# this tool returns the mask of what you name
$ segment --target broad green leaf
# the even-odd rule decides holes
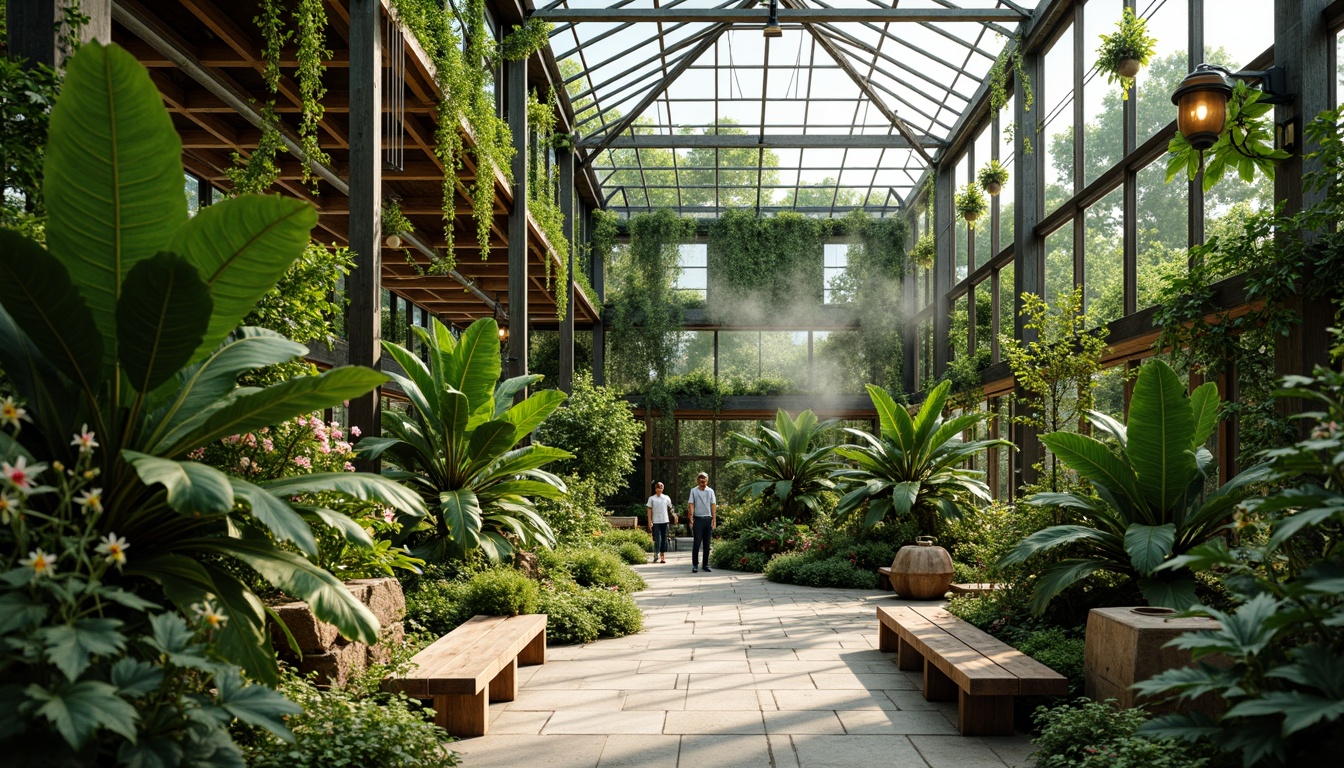
[[[498,418],[513,405],[515,396],[529,386],[542,380],[542,374],[512,377],[501,383],[496,387],[494,395],[495,403],[493,418]]]
[[[210,293],[193,266],[174,253],[161,252],[136,264],[127,274],[116,309],[117,333],[120,361],[135,390],[142,393],[149,393],[165,382],[191,361],[206,329],[213,305]]]
[[[125,647],[126,637],[119,631],[122,621],[111,618],[82,618],[68,624],[60,624],[44,627],[37,632],[45,646],[47,659],[65,674],[70,681],[76,681],[90,664],[93,656],[121,652]]]
[[[1195,582],[1189,575],[1170,579],[1148,577],[1138,579],[1137,584],[1149,605],[1184,610],[1199,604],[1195,591]]]
[[[0,637],[36,625],[46,617],[48,610],[46,605],[33,602],[31,597],[25,592],[19,591],[6,591],[0,594]]]
[[[1174,371],[1164,362],[1155,359],[1144,365],[1137,378],[1131,400],[1128,425],[1129,457],[1142,495],[1160,513],[1167,513],[1183,503],[1186,489],[1198,472],[1192,449],[1195,427],[1194,414],[1183,383]]]
[[[448,365],[444,373],[446,385],[466,395],[469,402],[469,413],[474,414],[488,405],[493,413],[495,384],[499,380],[501,369],[500,346],[497,323],[491,318],[483,318],[474,322],[465,330],[448,360]]]
[[[291,542],[303,552],[311,557],[317,557],[317,543],[307,523],[287,503],[263,488],[238,478],[229,477],[235,497],[249,505],[252,517],[265,526],[277,540]]]
[[[523,401],[503,412],[502,418],[515,426],[514,443],[522,439],[538,427],[553,413],[568,396],[560,390],[543,390],[533,394]]]
[[[510,449],[516,441],[515,426],[507,421],[488,421],[473,429],[465,457],[465,471],[473,475]]]
[[[1107,568],[1109,564],[1105,561],[1096,559],[1067,559],[1049,565],[1038,574],[1033,591],[1030,606],[1031,614],[1039,616],[1045,609],[1050,600],[1068,587],[1097,571]]]
[[[1107,548],[1112,548],[1119,543],[1116,538],[1092,527],[1080,525],[1060,525],[1043,529],[1027,536],[999,560],[999,565],[1011,565],[1024,562],[1034,556],[1061,546],[1082,541],[1090,541]]]
[[[468,551],[476,545],[481,528],[481,511],[476,493],[468,489],[444,491],[440,493],[440,513],[454,543],[462,550]]]
[[[280,498],[324,492],[340,493],[360,500],[376,502],[396,508],[404,514],[421,517],[428,513],[420,496],[407,488],[387,478],[367,473],[341,472],[337,473],[315,473],[267,482],[262,485],[268,492]]]
[[[1077,472],[1083,478],[1095,484],[1104,486],[1114,494],[1126,498],[1137,505],[1143,502],[1134,473],[1129,464],[1120,458],[1102,443],[1090,437],[1066,432],[1057,432],[1040,437],[1041,441],[1069,468]]]
[[[70,388],[58,372],[8,313],[0,301],[0,365],[15,393],[27,401],[31,417],[47,434],[59,434],[78,417],[75,412],[82,400],[79,391]],[[6,450],[6,454],[23,449],[11,439]]]
[[[249,725],[264,728],[286,742],[293,742],[293,736],[282,720],[285,715],[294,715],[303,712],[302,708],[279,693],[263,686],[247,684],[236,671],[230,670],[216,676],[215,681],[219,695],[218,704],[237,719]]]
[[[168,504],[175,510],[184,514],[224,515],[233,508],[234,492],[227,476],[213,467],[195,462],[175,461],[131,451],[122,451],[123,458],[134,467],[141,481],[147,486],[161,484],[166,488]]]
[[[176,456],[198,447],[208,445],[226,437],[282,422],[297,415],[336,406],[368,392],[388,380],[387,376],[371,369],[358,367],[342,367],[329,370],[318,376],[306,376],[284,381],[261,390],[239,396],[222,408],[206,413],[199,419],[189,419],[162,440],[152,451],[158,455]]]
[[[1208,440],[1217,426],[1219,419],[1221,403],[1216,384],[1212,382],[1206,382],[1195,389],[1190,396],[1190,402],[1194,419],[1195,431],[1192,443],[1193,447],[1203,446]]]
[[[246,538],[242,539],[195,539],[190,542],[192,546],[237,559],[249,566],[264,579],[287,593],[307,602],[317,617],[334,625],[348,639],[372,644],[378,641],[379,622],[368,609],[357,601],[335,576],[297,555],[277,549],[268,541]]]
[[[405,378],[392,372],[392,377],[415,406],[425,414],[438,414],[440,406],[439,396],[440,392],[429,371],[419,357],[398,345],[386,341],[382,343],[383,351],[398,364],[406,374]]]
[[[65,265],[91,311],[94,322],[87,331],[102,334],[104,369],[110,369],[116,357],[115,309],[126,276],[135,264],[166,248],[171,234],[188,220],[181,159],[181,141],[149,72],[131,55],[117,45],[84,44],[68,64],[59,99],[52,110],[45,158],[43,191],[48,211],[47,242],[51,253]]]
[[[87,393],[95,393],[103,377],[104,338],[94,323],[94,317],[83,297],[72,283],[67,268],[38,244],[13,231],[0,229],[0,304],[47,361],[56,367]]]
[[[117,688],[120,695],[131,698],[137,698],[156,691],[162,683],[164,672],[162,667],[130,657],[121,657],[110,669],[110,682]]]
[[[921,484],[918,480],[893,483],[891,501],[893,514],[898,519],[903,520],[909,517],[920,492]]]
[[[868,384],[866,388],[879,416],[879,423],[882,433],[907,450],[913,442],[914,428],[909,414],[903,407],[896,403],[886,391],[879,386]]]
[[[1171,553],[1176,535],[1176,525],[1172,523],[1156,526],[1134,523],[1129,526],[1124,535],[1124,546],[1136,571],[1141,575],[1147,576],[1160,566]]]
[[[117,695],[117,688],[110,683],[92,680],[61,683],[51,690],[37,684],[30,684],[24,692],[30,700],[41,704],[34,713],[51,722],[69,746],[77,752],[100,728],[109,730],[129,740],[135,740],[138,715],[132,705]]]
[[[339,532],[346,542],[366,549],[374,547],[374,542],[365,529],[347,515],[336,511],[320,507],[311,508],[311,513],[317,517],[327,526]]]
[[[1287,738],[1298,732],[1322,722],[1333,722],[1344,717],[1344,700],[1337,698],[1328,698],[1299,691],[1267,691],[1256,697],[1238,702],[1223,716],[1230,718],[1269,716],[1283,718],[1282,737]]]
[[[1127,450],[1128,443],[1127,434],[1127,429],[1124,424],[1107,414],[1097,411],[1087,411],[1087,416],[1090,423],[1105,436],[1115,439],[1123,452]]]
[[[174,234],[168,248],[195,266],[209,290],[213,305],[207,328],[191,360],[202,358],[227,337],[302,253],[317,222],[317,211],[307,201],[273,195],[244,195],[203,208]]]
[[[914,420],[914,434],[913,441],[905,450],[914,450],[924,445],[929,435],[933,432],[941,417],[943,408],[951,388],[951,382],[946,380],[935,387],[922,404]]]

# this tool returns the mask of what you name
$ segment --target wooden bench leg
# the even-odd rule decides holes
[[[515,700],[517,691],[516,680],[516,671],[518,663],[515,658],[497,673],[495,677],[489,684],[489,702],[503,701],[508,702]]]
[[[923,658],[914,646],[903,640],[897,637],[897,666],[900,671],[920,671],[923,667]]]
[[[886,574],[879,571],[878,574],[878,590],[891,591],[892,587],[889,576]]]
[[[958,699],[959,689],[956,684],[933,663],[926,659],[924,663],[924,684],[923,697],[928,701],[953,701]]]
[[[899,640],[897,632],[886,624],[879,621],[879,649],[883,652],[894,652],[898,651],[898,642]]]
[[[971,695],[959,690],[958,725],[962,736],[1008,736],[1014,733],[1012,696],[985,696]]]
[[[544,665],[546,662],[546,636],[544,631],[541,631],[520,653],[517,660],[518,664],[526,666],[531,665]]]
[[[461,738],[482,736],[487,733],[489,721],[489,700],[486,690],[470,695],[449,695],[433,696],[436,724],[448,731],[450,735]]]

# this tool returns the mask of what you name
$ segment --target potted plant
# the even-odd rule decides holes
[[[977,180],[982,188],[992,196],[996,196],[1001,192],[1003,184],[1007,182],[1009,175],[1007,168],[997,159],[991,159],[988,163],[981,167],[977,176]]]
[[[963,186],[961,190],[956,194],[955,201],[956,212],[967,221],[969,228],[974,229],[974,223],[989,207],[986,199],[978,186],[969,184]]]
[[[934,235],[930,232],[919,237],[910,255],[914,263],[919,267],[926,270],[932,268],[936,253],[936,241]]]
[[[1102,42],[1097,51],[1098,57],[1096,65],[1098,71],[1105,73],[1109,82],[1118,82],[1122,89],[1122,98],[1128,100],[1129,90],[1134,86],[1134,78],[1142,67],[1147,65],[1155,50],[1156,40],[1146,33],[1146,20],[1135,15],[1132,9],[1125,7],[1121,20],[1117,22],[1117,30],[1109,35],[1101,35]]]

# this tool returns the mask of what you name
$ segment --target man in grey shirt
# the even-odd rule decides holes
[[[697,572],[696,562],[703,541],[703,555],[699,562],[705,572],[710,572],[709,559],[711,531],[717,526],[717,503],[714,490],[708,487],[708,475],[702,471],[697,478],[697,487],[691,489],[688,501],[693,533],[692,572]]]

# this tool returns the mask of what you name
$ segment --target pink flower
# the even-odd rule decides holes
[[[338,428],[334,421],[330,430],[330,437],[333,439],[341,439],[344,435],[343,431]]]
[[[230,444],[236,444],[241,440],[241,436],[236,434],[229,436],[224,440]]]
[[[205,457],[205,447],[200,447],[188,452],[188,458],[194,460],[199,460]]]
[[[356,471],[356,467],[352,463],[348,461],[344,463],[344,470],[348,472],[352,472]]]
[[[343,454],[349,452],[352,447],[351,443],[344,441],[338,441],[335,447],[335,450]]]
[[[93,449],[99,446],[94,434],[88,430],[87,423],[81,427],[81,433],[74,435],[70,445],[78,447],[81,454],[92,453]]]
[[[394,510],[390,509],[386,509],[383,513],[384,520],[388,523],[393,523],[395,520],[395,514]]]
[[[350,432],[354,437],[358,437],[362,435],[360,428],[357,426],[350,426]]]
[[[329,455],[331,452],[331,447],[325,442],[320,444],[318,448],[319,452],[325,455]]]
[[[0,464],[0,470],[8,481],[19,490],[26,493],[33,489],[33,480],[48,468],[46,464],[38,463],[28,467],[25,457],[19,456],[14,464],[6,462]]]
[[[262,445],[263,449],[267,452],[274,452],[274,444],[271,438],[267,437],[262,439]]]
[[[308,457],[304,456],[299,456],[294,458],[294,463],[298,466],[305,469],[311,469],[312,463]]]
[[[324,429],[325,426],[322,421],[315,416],[312,416],[308,421],[308,425],[315,431]]]
[[[251,433],[246,434],[242,439],[244,444],[250,447],[256,447],[257,443],[257,440],[255,435]]]

